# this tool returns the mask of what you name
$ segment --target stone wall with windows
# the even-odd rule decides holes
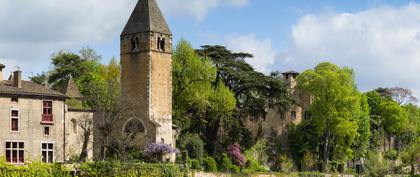
[[[47,158],[51,159],[54,161],[63,161],[64,156],[63,152],[64,148],[63,140],[64,136],[64,115],[65,113],[64,100],[56,100],[37,98],[7,97],[0,97],[0,156],[7,157],[10,162],[19,163],[36,160],[41,160],[48,161]],[[47,146],[50,157],[43,157],[42,154],[47,149],[43,147],[43,143]]]

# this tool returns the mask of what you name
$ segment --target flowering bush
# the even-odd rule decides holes
[[[240,147],[238,144],[231,144],[233,145],[229,145],[228,150],[228,154],[231,156],[232,160],[240,166],[241,166],[245,165],[246,161],[245,156],[241,154]]]
[[[161,161],[163,156],[166,155],[174,153],[178,154],[179,152],[179,150],[170,146],[166,144],[156,143],[153,143],[149,144],[144,152],[145,152],[145,155],[149,157],[153,162],[157,162]]]

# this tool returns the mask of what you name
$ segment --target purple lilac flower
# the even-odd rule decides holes
[[[233,161],[237,163],[237,164],[241,166],[245,165],[246,161],[245,156],[241,154],[240,147],[238,144],[233,144],[229,146],[228,147],[228,153],[231,157]]]
[[[170,146],[166,144],[156,143],[152,143],[146,148],[145,153],[151,155],[161,155],[173,153],[179,154],[179,150]]]

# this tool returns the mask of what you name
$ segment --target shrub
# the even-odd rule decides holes
[[[71,175],[71,171],[63,166],[59,164],[49,164],[37,162],[29,163],[28,162],[26,166],[17,166],[9,164],[6,162],[5,158],[1,157],[0,158],[0,176],[12,177],[17,176],[27,176],[48,177],[53,176],[66,177],[70,177]]]
[[[230,167],[229,165],[229,170],[228,171],[232,173],[240,173],[240,168],[239,167],[235,165],[231,165]]]
[[[188,155],[190,158],[199,160],[201,162],[203,157],[204,151],[204,144],[199,135],[197,134],[187,134],[181,144],[181,147],[186,150],[187,150],[188,154]]]
[[[226,153],[222,153],[220,159],[220,170],[223,171],[229,171],[230,166],[232,166],[232,162],[230,158],[228,157]]]
[[[196,159],[190,159],[188,160],[188,164],[190,168],[190,169],[197,170],[202,170],[202,167],[200,161]]]
[[[258,161],[254,160],[247,160],[246,167],[241,171],[244,173],[249,173],[264,172],[268,172],[268,169],[261,165]]]
[[[385,153],[385,157],[390,160],[396,160],[398,156],[398,152],[395,150],[390,150]]]
[[[210,172],[216,172],[217,170],[217,164],[215,160],[211,157],[206,157],[208,158],[205,158],[203,162],[204,170]]]
[[[375,177],[384,176],[390,172],[391,172],[391,164],[386,159],[380,160],[379,159],[379,155],[374,152],[369,152],[367,156],[366,166],[367,170],[367,174],[372,177]]]
[[[302,171],[311,171],[315,170],[315,167],[316,163],[314,158],[312,154],[312,153],[305,151],[301,164],[302,164]]]
[[[122,164],[118,162],[108,162],[99,162],[83,163],[80,168],[81,172],[80,176],[84,177],[93,176],[102,176],[131,177],[162,177],[160,176],[169,177],[183,177],[185,173],[181,170],[181,166],[174,164],[148,164],[140,163]]]
[[[241,166],[245,165],[246,161],[245,157],[241,154],[240,147],[238,144],[233,144],[228,147],[228,152],[232,159],[237,165]]]
[[[293,162],[290,158],[289,159],[287,155],[283,154],[282,154],[278,157],[278,161],[279,169],[282,171],[280,172],[288,173],[292,172],[294,170],[294,166]]]
[[[269,171],[268,170],[264,165],[266,165],[268,157],[267,158],[267,153],[266,153],[268,149],[267,146],[267,141],[265,140],[259,140],[255,145],[245,152],[246,161],[247,161],[245,169],[241,170],[245,173],[265,172]]]

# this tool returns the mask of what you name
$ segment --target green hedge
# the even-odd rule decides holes
[[[116,162],[99,162],[85,163],[81,164],[79,168],[75,170],[72,170],[62,165],[58,164],[52,164],[40,163],[36,162],[25,165],[19,166],[12,165],[5,163],[0,163],[0,177],[70,177],[74,175],[81,177],[105,177],[109,176],[122,177],[182,177],[188,172],[182,166],[174,164],[148,164],[142,163],[124,164]]]
[[[186,171],[182,166],[174,164],[147,164],[143,163],[123,164],[116,162],[93,162],[91,163],[85,163],[81,165],[79,174],[77,175],[84,177],[108,176],[125,177],[168,177],[183,177]]]
[[[53,176],[66,177],[71,177],[72,175],[71,170],[70,170],[59,164],[53,164],[37,163],[33,163],[23,166],[19,166],[11,165],[3,163],[0,162],[0,176],[3,177],[49,177]]]

